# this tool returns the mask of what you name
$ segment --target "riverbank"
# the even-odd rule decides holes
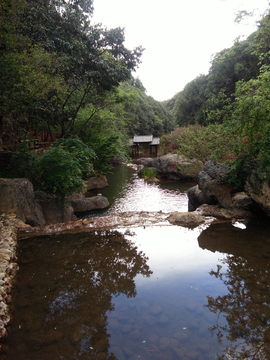
[[[17,246],[17,233],[18,223],[15,214],[1,214],[0,217],[0,341],[7,336],[7,327],[10,321],[11,290],[14,282],[14,279],[18,269],[16,252]],[[2,344],[0,344],[0,352],[3,352]]]

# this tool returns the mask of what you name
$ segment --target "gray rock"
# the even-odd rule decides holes
[[[44,216],[40,207],[35,201],[33,187],[31,183],[28,179],[20,178],[15,179],[0,179],[0,196],[1,200],[0,205],[0,213],[4,213],[9,214],[13,213],[16,214],[17,218],[30,225],[33,226],[45,225],[46,222]]]
[[[247,177],[247,179],[245,185],[245,191],[261,209],[269,216],[270,216],[270,192],[269,181],[265,180],[261,180],[253,173]]]
[[[254,203],[251,197],[242,192],[240,193],[236,193],[232,198],[233,207],[241,209],[245,209],[248,210],[253,207],[254,207]]]
[[[159,177],[161,177],[175,180],[188,179],[196,179],[204,164],[200,161],[195,159],[188,159],[182,155],[172,154],[166,154],[168,155],[161,156],[157,158],[143,158],[139,160],[139,165],[143,165],[145,169],[150,168],[155,168]]]
[[[47,197],[43,192],[39,191],[34,193],[36,194],[35,195],[37,203],[39,204],[43,211],[46,221],[47,224],[65,223],[67,222],[76,220],[77,218],[74,214],[74,210],[69,201],[68,201],[63,205],[60,199]]]
[[[199,188],[207,197],[211,198],[213,202],[215,201],[219,203],[224,208],[232,207],[232,198],[233,186],[227,181],[229,180],[228,167],[224,165],[218,163],[214,161],[207,161],[204,165],[202,170],[198,176],[198,184]]]
[[[89,191],[93,189],[100,189],[109,186],[108,181],[107,183],[107,178],[104,176],[103,175],[96,177],[92,177],[85,181],[86,189],[86,191]]]
[[[82,194],[80,193],[70,197],[70,199],[71,205],[76,213],[79,212],[84,212],[97,209],[102,209],[106,208],[110,205],[108,200],[107,198],[100,195],[95,196],[91,197],[86,197]]]
[[[207,195],[202,191],[199,189],[198,185],[192,187],[187,191],[188,199],[188,211],[191,212],[196,210],[200,205],[205,204],[211,204],[213,205],[217,204],[217,199],[216,199],[213,197]]]
[[[167,219],[171,224],[178,225],[190,228],[194,228],[205,222],[205,220],[200,215],[193,212],[184,212],[182,213],[178,212],[174,212],[170,214],[170,215]]]
[[[234,207],[228,208],[224,208],[218,205],[212,205],[204,204],[197,208],[196,212],[202,216],[210,216],[218,218],[229,219],[231,219],[235,218],[242,219],[248,218],[252,216],[252,213],[248,210],[237,208],[232,208]]]

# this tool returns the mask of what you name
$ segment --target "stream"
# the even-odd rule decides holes
[[[230,221],[199,226],[193,230],[163,222],[147,226],[136,225],[106,230],[90,230],[82,233],[46,235],[20,241],[18,249],[19,270],[12,298],[13,313],[5,353],[0,355],[0,360],[67,360],[71,359],[110,360],[137,360],[160,359],[173,360],[270,359],[270,227],[268,219],[254,219],[247,221]],[[111,205],[109,209],[88,213],[86,217],[110,216],[119,212],[160,212],[187,211],[187,189],[194,185],[181,182],[165,181],[158,183],[148,183],[137,177],[132,167],[118,166],[108,178],[109,187],[92,193],[101,193],[109,199]]]

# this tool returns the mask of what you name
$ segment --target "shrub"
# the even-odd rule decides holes
[[[206,127],[200,127],[195,130],[191,130],[190,128],[183,128],[182,132],[178,138],[178,153],[185,156],[190,159],[194,158],[203,162],[205,162],[213,158],[220,161],[228,152],[234,139],[228,132],[226,127],[222,125],[210,125]]]
[[[90,177],[90,176],[93,171],[93,163],[96,159],[96,155],[93,149],[92,149],[82,141],[80,139],[76,138],[71,138],[69,139],[65,139],[67,140],[60,139],[53,144],[57,147],[61,146],[67,151],[75,157],[78,165],[82,173],[82,178],[86,180],[86,179]]]
[[[71,195],[75,191],[83,189],[84,184],[82,178],[82,171],[79,162],[73,154],[69,152],[61,146],[57,146],[55,147],[51,147],[44,155],[40,157],[37,168],[37,171],[41,174],[39,183],[35,185],[36,189],[42,190],[48,194],[57,196],[61,198],[63,204],[65,201],[65,196]]]
[[[179,127],[177,128],[169,134],[167,135],[163,135],[160,139],[160,150],[162,154],[172,153],[173,152],[177,152],[179,145],[178,140],[179,136],[183,137],[186,131],[187,128],[188,130],[196,132],[201,126],[199,125],[191,125],[188,127]]]
[[[41,190],[50,195],[60,197],[63,203],[66,196],[70,195],[75,191],[80,190],[84,187],[83,178],[89,175],[89,172],[92,170],[91,161],[95,156],[93,151],[86,145],[78,139],[70,139],[66,141],[62,140],[57,141],[49,150],[39,155],[29,149],[27,145],[23,145],[18,153],[13,156],[10,168],[11,172],[14,177],[27,177],[33,184],[35,190]]]
[[[155,169],[143,169],[141,173],[141,177],[146,180],[152,180],[156,178],[157,174],[157,170]]]

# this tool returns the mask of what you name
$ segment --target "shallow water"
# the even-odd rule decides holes
[[[147,182],[140,178],[132,168],[127,166],[116,166],[113,174],[107,176],[109,187],[92,191],[92,195],[99,193],[108,198],[111,205],[109,209],[97,211],[92,211],[86,216],[105,216],[115,213],[131,211],[161,211],[165,213],[176,211],[188,211],[186,191],[195,183],[188,183],[181,181],[164,180],[156,183]]]
[[[13,296],[14,302],[14,314],[8,341],[9,349],[6,354],[0,356],[1,360],[89,359],[99,360],[108,359],[156,359],[211,360],[226,355],[225,359],[269,359],[270,325],[270,229],[268,221],[254,220],[247,223],[242,222],[215,224],[190,230],[181,227],[168,225],[126,228],[108,231],[96,231],[73,235],[58,235],[25,240],[19,243],[19,271]],[[131,182],[123,181],[120,190],[122,196],[113,200],[112,207],[119,208],[120,204],[143,204],[143,199],[147,199],[146,204],[158,204],[163,212],[168,206],[159,201],[159,192],[168,194],[164,184],[148,186],[131,174]],[[170,196],[175,196],[175,204],[179,201],[186,212],[187,203],[183,188],[184,184],[175,183],[176,190],[169,189]],[[149,199],[137,192],[138,181],[144,187],[156,194],[157,201]],[[131,201],[129,194],[137,194]],[[135,188],[129,185],[133,182]]]

